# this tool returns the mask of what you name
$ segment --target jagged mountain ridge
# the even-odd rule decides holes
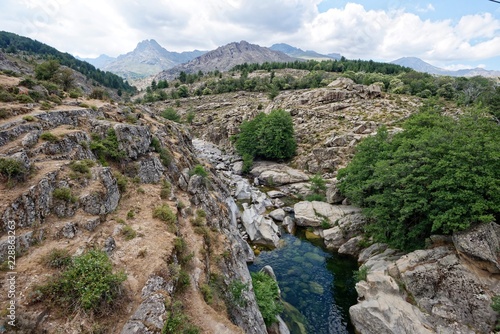
[[[175,78],[180,72],[191,73],[195,73],[199,71],[208,72],[218,70],[222,72],[227,71],[237,65],[246,63],[283,62],[288,62],[298,60],[282,52],[269,49],[255,44],[251,44],[245,41],[240,42],[233,42],[197,57],[189,62],[159,73],[154,80],[160,80],[164,79],[171,80]]]
[[[305,51],[299,48],[290,45],[285,43],[279,43],[271,45],[270,49],[276,51],[280,51],[292,57],[297,58],[306,59],[323,60],[340,59],[342,55],[335,53],[331,53],[326,55],[315,52],[317,51],[307,50]]]
[[[390,62],[390,63],[399,65],[411,68],[419,72],[423,72],[431,74],[440,75],[444,75],[462,77],[460,76],[467,77],[477,76],[492,77],[496,77],[500,76],[500,71],[493,71],[487,70],[480,68],[468,69],[464,69],[455,71],[451,71],[440,68],[432,65],[416,57],[403,57],[396,60]]]
[[[112,72],[127,79],[138,79],[153,75],[182,63],[187,62],[198,56],[202,55],[206,52],[197,50],[178,53],[169,51],[164,48],[153,39],[140,41],[134,50],[125,54],[121,55],[116,58],[110,57],[106,55],[102,55],[97,58],[88,58],[84,59],[100,69]]]

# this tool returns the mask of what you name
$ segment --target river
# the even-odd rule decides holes
[[[302,334],[305,330],[310,334],[333,334],[354,333],[354,329],[349,320],[348,308],[356,303],[357,294],[354,288],[353,270],[357,270],[357,264],[355,259],[327,251],[322,246],[321,239],[313,242],[306,239],[303,231],[298,231],[297,235],[285,234],[281,237],[281,247],[267,251],[262,251],[253,264],[249,266],[250,271],[254,272],[259,270],[266,265],[270,265],[274,270],[286,306],[282,316],[293,334]]]

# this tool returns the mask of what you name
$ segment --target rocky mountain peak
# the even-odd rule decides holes
[[[240,64],[247,63],[282,62],[289,62],[297,60],[279,51],[275,51],[243,40],[239,42],[232,42],[200,56],[185,64],[179,65],[169,70],[162,72],[155,77],[156,81],[164,79],[171,80],[177,76],[180,72],[195,73],[199,71],[208,72],[216,70],[223,71],[227,71]]]

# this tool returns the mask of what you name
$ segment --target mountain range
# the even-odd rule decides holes
[[[110,57],[106,55],[102,55],[96,58],[80,58],[103,70],[112,72],[127,79],[138,79],[154,75],[164,70],[169,69],[179,64],[187,62],[207,52],[197,50],[178,53],[169,51],[164,48],[153,39],[140,42],[133,51],[127,53],[116,58]]]
[[[196,73],[200,71],[205,73],[216,70],[224,72],[233,68],[234,66],[246,63],[251,64],[251,63],[278,62],[292,62],[298,60],[282,52],[273,50],[255,44],[251,44],[245,41],[233,42],[197,57],[186,63],[178,65],[170,69],[163,71],[155,76],[155,80],[170,80],[178,76],[179,72],[192,73]]]
[[[436,75],[443,75],[461,77],[483,76],[486,77],[500,77],[500,71],[496,71],[486,70],[482,68],[464,69],[453,71],[448,70],[437,67],[430,64],[416,57],[405,57],[392,61],[391,63],[411,68],[419,72],[423,72]]]
[[[198,51],[172,52],[165,49],[153,39],[141,41],[133,51],[126,53],[115,58],[103,54],[96,58],[78,58],[90,63],[100,69],[114,73],[126,79],[134,81],[155,76],[156,80],[163,79],[172,80],[182,71],[189,73],[194,73],[199,71],[208,72],[216,70],[227,71],[236,65],[247,63],[282,62],[301,60],[341,60],[341,55],[337,53],[321,54],[315,51],[302,49],[283,43],[274,44],[268,48],[242,41],[230,43],[211,51]],[[469,77],[475,76],[494,77],[500,77],[500,71],[486,70],[482,68],[464,69],[453,71],[440,68],[432,65],[416,57],[404,57],[393,61],[391,63],[411,68],[419,72],[423,72],[435,75],[460,76]]]

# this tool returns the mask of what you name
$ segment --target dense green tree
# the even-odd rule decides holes
[[[55,59],[51,59],[44,62],[43,62],[35,67],[35,77],[40,80],[50,80],[54,78],[59,69],[60,65],[59,61]]]
[[[240,132],[236,137],[236,141],[235,145],[239,154],[247,157],[246,161],[251,161],[251,158],[258,157],[266,159],[276,160],[289,159],[295,155],[296,148],[296,144],[294,136],[293,122],[290,114],[281,109],[274,110],[269,114],[259,113],[252,121],[244,121],[240,128]]]
[[[339,171],[339,188],[354,203],[363,207],[371,222],[366,229],[376,240],[386,242],[395,247],[407,250],[415,249],[422,246],[426,237],[433,233],[447,234],[466,229],[472,225],[500,219],[500,135],[500,127],[482,112],[476,109],[469,111],[457,119],[442,115],[434,108],[428,108],[410,118],[404,125],[404,131],[391,136],[384,128],[380,129],[376,136],[368,138],[358,145],[355,156],[348,167]]]

